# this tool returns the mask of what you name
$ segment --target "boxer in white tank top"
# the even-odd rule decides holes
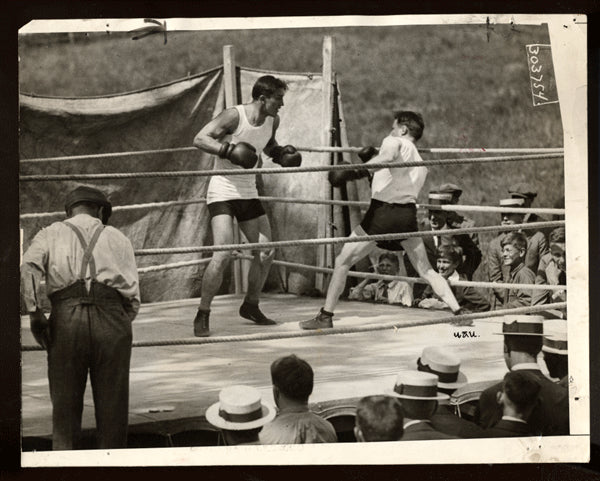
[[[250,173],[247,175],[238,175],[228,176],[220,175],[211,177],[209,183],[207,194],[207,204],[235,199],[258,199],[255,174]],[[246,113],[246,109],[244,105],[232,107],[238,111],[238,127],[233,133],[224,137],[223,141],[235,143],[246,142],[255,147],[256,152],[262,152],[273,135],[274,117],[267,117],[261,125],[255,126],[249,123]],[[243,169],[243,167],[234,164],[227,159],[222,159],[214,164],[216,169]]]
[[[248,175],[220,175],[211,177],[207,194],[207,204],[211,218],[211,225],[214,245],[224,245],[233,243],[234,224],[232,219],[237,218],[239,227],[250,243],[271,241],[271,228],[267,217],[258,197],[256,177],[252,172],[258,162],[258,156],[263,152],[284,167],[300,165],[301,155],[293,146],[279,146],[274,137],[280,122],[278,111],[283,105],[283,98],[288,85],[269,74],[259,78],[252,88],[252,102],[226,109],[201,129],[194,139],[194,146],[210,154],[217,155],[215,169],[249,170]],[[271,325],[277,323],[264,315],[258,307],[260,293],[265,282],[274,256],[274,251],[253,251],[253,258],[248,275],[248,289],[239,313],[243,317],[261,325]],[[200,337],[208,336],[210,306],[221,285],[224,270],[228,265],[231,256],[229,252],[214,252],[202,278],[201,301],[194,323],[194,335]]]

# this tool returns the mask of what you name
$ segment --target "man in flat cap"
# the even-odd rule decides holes
[[[89,370],[94,398],[98,448],[126,448],[128,417],[129,371],[132,337],[131,323],[138,312],[140,301],[138,277],[133,248],[129,240],[116,228],[106,225],[112,210],[111,203],[102,191],[88,186],[79,186],[67,195],[65,205],[67,219],[44,228],[36,235],[24,255],[21,270],[21,290],[24,304],[30,316],[31,330],[36,340],[48,353],[48,373],[53,412],[53,450],[75,449],[79,447],[84,394]],[[44,315],[37,294],[42,277],[46,279],[46,290],[51,303],[51,314],[49,319]]]
[[[569,412],[568,393],[567,389],[547,378],[542,372],[537,362],[537,358],[542,348],[543,336],[543,317],[536,315],[513,315],[504,317],[502,332],[504,336],[504,358],[507,366],[511,372],[519,371],[525,373],[536,381],[540,385],[539,400],[529,416],[528,423],[533,434],[549,436],[569,434]],[[496,425],[503,415],[503,409],[497,394],[502,391],[502,381],[483,391],[479,400],[478,412],[475,417],[479,425],[486,429]]]
[[[524,200],[523,207],[530,208],[534,200],[537,196],[537,190],[530,184],[526,182],[520,182],[511,185],[508,189],[508,192],[511,198],[519,198]],[[534,213],[526,213],[523,219],[523,223],[534,222],[539,222],[545,220]]]

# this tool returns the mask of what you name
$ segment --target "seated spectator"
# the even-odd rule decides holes
[[[506,282],[510,275],[507,266],[503,264],[502,247],[502,241],[508,232],[500,232],[498,236],[491,241],[488,248],[488,254],[487,258],[488,266],[488,275],[490,282]],[[526,242],[526,249],[525,256],[523,260],[524,265],[535,273],[537,270],[541,257],[548,252],[548,248],[544,234],[539,231],[524,231]],[[506,226],[526,223],[524,214],[505,212],[501,214],[501,225]],[[525,200],[519,196],[514,198],[501,199],[499,203],[501,207],[515,208],[516,207],[525,207]],[[502,303],[506,293],[504,289],[498,288],[493,291],[494,295],[493,301],[495,307]]]
[[[542,348],[543,328],[543,316],[525,315],[504,316],[502,331],[504,338],[504,356],[507,367],[511,371],[522,371],[530,374],[541,386],[539,402],[534,408],[528,420],[528,423],[534,435],[563,435],[569,433],[569,409],[567,389],[553,382],[542,373],[537,363],[537,358]],[[502,410],[498,402],[497,395],[502,389],[502,383],[500,382],[484,390],[480,396],[478,408],[475,418],[479,425],[485,429],[492,427],[502,418]]]
[[[220,429],[226,445],[243,445],[260,444],[259,433],[263,426],[275,418],[276,413],[274,407],[262,403],[260,393],[256,388],[242,385],[234,385],[221,390],[219,394],[219,401],[208,408],[205,414],[206,420],[212,425]]]
[[[529,436],[533,435],[532,431],[527,421],[538,401],[538,397],[540,392],[540,385],[533,376],[523,371],[514,371],[506,374],[502,384],[502,390],[496,394],[498,403],[502,408],[502,417],[495,426],[485,431],[485,434],[490,437],[508,437]]]
[[[437,408],[438,401],[450,398],[447,394],[439,393],[437,388],[438,376],[427,372],[415,371],[404,371],[399,374],[393,390],[390,394],[401,399],[404,415],[404,433],[401,440],[453,439],[457,437],[446,434],[435,429],[432,424],[431,419]]]
[[[271,365],[271,375],[273,386],[273,395],[278,410],[276,418],[265,426],[260,434],[260,440],[262,444],[297,444],[320,443],[332,443],[337,442],[337,437],[334,427],[330,422],[311,412],[308,407],[308,400],[313,388],[313,370],[307,362],[294,355],[289,355],[275,360]]]
[[[525,229],[521,231],[527,236],[528,244],[527,255],[525,261],[525,265],[535,273],[537,270],[541,257],[548,252],[548,248],[546,240],[546,233],[540,230],[531,230]],[[509,189],[509,193],[512,199],[519,199],[522,203],[519,207],[530,208],[534,199],[538,195],[532,186],[526,183],[519,183]],[[528,213],[524,214],[510,214],[514,224],[521,224],[535,222],[540,222],[546,220],[534,213]]]
[[[470,237],[464,234],[454,235],[428,236],[423,237],[423,241],[429,261],[432,266],[436,265],[437,249],[442,245],[450,245],[462,248],[462,261],[458,271],[466,276],[468,280],[472,279],[473,274],[479,265],[482,257],[481,252]],[[430,230],[448,230],[451,228],[447,225],[448,211],[434,208],[429,208],[429,220]],[[453,194],[430,191],[428,198],[429,204],[438,205],[446,205],[450,204]],[[412,265],[409,260],[405,257],[405,263],[407,274],[412,277],[418,277],[417,271]],[[413,297],[420,298],[426,286],[422,284],[415,284],[413,288]]]
[[[523,233],[517,232],[508,232],[501,241],[503,264],[509,269],[508,276],[505,282],[513,284],[534,284],[535,280],[535,274],[523,264],[527,250],[527,241]],[[506,309],[526,306],[530,306],[532,301],[532,293],[531,289],[526,289],[512,288],[503,290],[503,297],[501,306],[496,307]]]
[[[364,397],[358,401],[356,413],[356,424],[354,430],[356,441],[361,442],[399,441],[403,434],[404,413],[400,401],[393,397],[380,395]]]
[[[436,263],[437,271],[446,279],[450,281],[463,280],[467,280],[463,274],[459,274],[457,270],[462,260],[459,250],[453,246],[444,245],[439,248]],[[460,306],[466,312],[482,312],[490,310],[490,305],[486,297],[475,288],[471,286],[458,286],[450,284],[451,288]],[[449,307],[436,296],[430,286],[427,286],[421,299],[415,300],[415,305],[421,308],[440,309],[446,309]]]
[[[426,372],[438,375],[437,392],[450,396],[458,389],[468,384],[467,378],[460,370],[460,360],[445,348],[432,346],[424,348],[420,357],[417,361],[417,371]],[[430,418],[432,427],[440,432],[461,438],[476,438],[484,436],[483,430],[475,424],[457,416],[455,410],[449,403],[448,399],[440,399],[438,403],[438,407],[435,413]]]
[[[558,383],[566,388],[568,387],[568,356],[567,333],[567,320],[552,319],[544,321],[544,336],[542,349],[544,360],[550,376]]]
[[[391,281],[381,280],[365,279],[355,287],[350,289],[349,300],[371,301],[408,306],[412,306],[412,288],[410,284],[406,282],[398,280]],[[399,259],[395,253],[387,252],[380,255],[378,260],[377,271],[378,274],[397,276],[399,269]]]
[[[453,229],[475,227],[475,222],[470,218],[453,211],[448,211],[447,225]],[[463,191],[457,185],[450,183],[444,183],[439,186],[438,191],[440,193],[450,193],[452,197],[449,203],[454,205],[458,203]],[[479,238],[477,233],[469,234],[469,236],[477,247],[479,247]]]
[[[535,284],[544,285],[566,285],[565,232],[565,227],[560,227],[553,230],[550,234],[549,242],[550,246],[550,252],[546,253],[540,260],[539,266],[536,275]],[[566,301],[566,291],[562,290],[554,291],[535,290],[533,294],[532,304],[535,305]]]

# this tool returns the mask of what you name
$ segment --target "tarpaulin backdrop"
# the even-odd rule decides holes
[[[38,97],[25,94],[20,95],[20,159],[186,147],[191,146],[195,134],[224,107],[222,68],[217,69],[153,88],[117,95],[81,98]],[[21,213],[62,211],[66,192],[82,183],[99,187],[108,194],[114,206],[174,200],[203,199],[206,193],[209,177],[159,177],[110,180],[20,182]],[[127,235],[135,249],[211,245],[212,237],[206,204],[198,204],[114,212],[109,222]],[[119,158],[27,163],[21,165],[21,175],[203,170],[219,168],[218,158],[198,151]],[[280,109],[281,124],[276,136],[279,144],[320,145],[322,125],[322,76],[315,74],[290,74],[271,72],[288,83],[284,109]],[[205,264],[140,274],[143,302],[199,297]],[[317,218],[320,206],[304,204],[263,203],[271,222],[274,240],[282,240],[318,237]],[[324,187],[326,172],[266,175],[258,177],[259,195],[306,198],[331,198],[331,190]],[[282,284],[292,293],[302,293],[314,287],[314,273],[285,271]],[[316,263],[316,247],[279,249],[275,258],[312,265]],[[196,259],[202,254],[136,256],[139,267]],[[249,102],[252,84],[265,72],[241,68],[238,71],[241,102]],[[22,220],[24,251],[38,230],[61,217]],[[325,163],[323,155],[303,152],[303,166]],[[231,283],[228,270],[221,292],[229,292]],[[273,288],[281,272],[273,269],[269,285]],[[274,167],[272,160],[263,155],[263,167]]]

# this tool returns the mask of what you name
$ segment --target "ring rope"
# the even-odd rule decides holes
[[[93,154],[87,154],[41,158],[20,159],[21,163],[51,162],[56,161],[83,160],[104,159],[110,158],[127,157],[160,154],[181,153],[197,151],[198,149],[192,146],[136,151]],[[427,153],[479,153],[483,152],[492,153],[564,153],[564,148],[418,148],[418,152]],[[316,147],[296,147],[297,150],[307,152],[342,152],[356,153],[360,152],[363,147],[334,147],[318,146]]]
[[[137,271],[140,275],[141,274],[166,270],[203,264],[208,263],[212,258],[208,257],[203,259],[188,261],[184,261],[175,263],[165,264],[153,266],[138,268]]]
[[[544,311],[552,309],[566,309],[566,302],[557,303],[485,312],[456,315],[452,315],[436,319],[424,319],[400,322],[389,322],[376,324],[347,327],[338,327],[322,330],[310,330],[239,335],[235,336],[223,336],[199,338],[190,338],[166,340],[142,341],[134,341],[131,346],[135,348],[142,347],[190,345],[273,340],[306,337],[357,333],[414,327],[448,323],[496,317],[508,315]],[[39,351],[44,349],[40,346],[34,345],[23,345],[21,351]]]
[[[458,281],[447,279],[448,283],[453,286],[490,288],[499,289],[521,289],[538,290],[567,291],[567,285],[539,284],[524,284],[502,283],[479,281]],[[380,274],[367,272],[351,271],[346,275],[357,278],[394,281],[396,280],[411,283],[428,284],[427,280],[417,277],[397,276]],[[138,268],[137,271],[142,274],[146,273],[204,264],[208,263],[212,258],[208,257],[203,259],[158,265],[154,266]],[[273,260],[273,264],[294,269],[305,270],[329,274],[333,273],[334,269],[330,268],[320,267],[280,260]],[[236,254],[233,259],[253,260],[253,256]]]
[[[563,157],[559,152],[552,154],[535,154],[529,155],[507,156],[449,159],[422,161],[379,163],[297,167],[282,168],[228,169],[181,171],[112,173],[96,174],[44,174],[20,176],[19,180],[24,182],[37,181],[91,180],[106,179],[149,178],[166,177],[164,178],[199,176],[204,177],[218,175],[276,174],[286,174],[343,170],[373,170],[383,168],[395,168],[422,167],[476,163],[486,163],[506,161],[515,161],[549,159]]]
[[[236,250],[253,249],[266,250],[274,248],[329,244],[339,244],[357,242],[388,240],[397,240],[415,237],[425,237],[467,234],[484,232],[509,231],[542,229],[552,227],[565,226],[565,220],[535,222],[524,224],[517,224],[502,226],[492,226],[437,230],[409,232],[347,237],[339,237],[316,239],[304,239],[258,243],[244,243],[215,246],[200,246],[165,248],[152,248],[136,250],[135,255],[179,254]]]
[[[417,208],[430,209],[459,212],[481,212],[514,213],[533,213],[557,215],[565,215],[565,209],[549,208],[521,208],[492,206],[458,205],[454,204],[450,205],[417,204]],[[259,196],[258,200],[266,202],[276,202],[298,204],[318,204],[340,206],[363,207],[368,207],[371,203],[364,201],[328,200],[291,198],[281,197]],[[189,205],[201,203],[206,203],[206,199],[193,199],[191,200],[168,201],[134,204],[112,207],[113,212],[127,211],[185,205]],[[56,211],[52,212],[34,213],[20,214],[20,220],[47,217],[52,217],[60,215],[65,215],[65,211]]]
[[[495,283],[497,282],[451,280],[447,279],[448,283],[453,286],[470,287],[477,287],[499,289],[515,289],[538,290],[567,291],[567,285],[535,284]],[[429,284],[427,281],[419,277],[396,276],[379,274],[366,272],[350,271],[347,276],[351,277],[392,281],[397,280],[410,283]],[[334,272],[334,269],[313,266],[285,261],[274,260],[273,264],[304,270],[326,273],[330,274]],[[252,256],[238,256],[250,260]]]

